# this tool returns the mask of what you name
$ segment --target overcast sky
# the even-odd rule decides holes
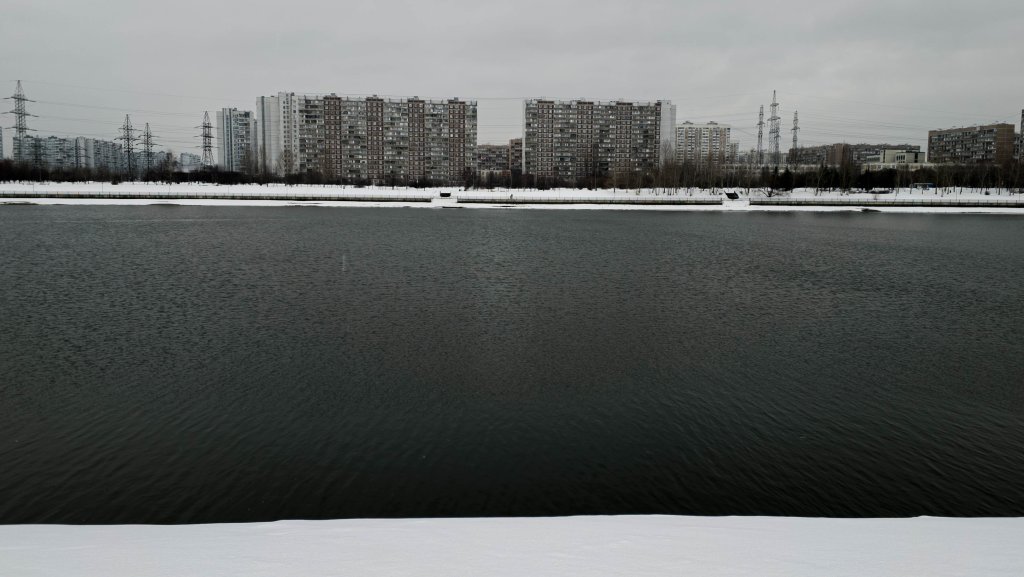
[[[839,2],[793,0],[693,2],[679,1],[522,0],[493,3],[480,0],[359,2],[292,0],[284,2],[100,1],[5,0],[0,16],[0,91],[7,97],[21,78],[38,133],[114,138],[126,112],[140,129],[148,121],[159,141],[175,151],[195,151],[203,111],[232,106],[252,110],[257,96],[284,91],[345,94],[467,98],[479,100],[479,143],[499,143],[521,133],[522,97],[670,100],[678,106],[677,119],[730,123],[743,149],[755,145],[758,104],[768,104],[777,89],[783,123],[783,148],[789,148],[793,111],[799,110],[802,145],[842,142],[924,142],[928,129],[1002,121],[1019,124],[1024,101],[1024,3],[1019,0],[904,0]],[[2,116],[6,154],[10,155],[12,115]]]

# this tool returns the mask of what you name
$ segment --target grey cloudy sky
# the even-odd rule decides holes
[[[194,151],[202,111],[231,106],[253,110],[256,97],[283,91],[342,94],[478,98],[480,143],[501,142],[521,132],[522,97],[673,100],[679,122],[715,120],[734,125],[734,136],[745,149],[755,145],[758,104],[769,104],[772,90],[778,90],[786,148],[794,109],[800,111],[802,144],[897,141],[923,144],[928,129],[1000,121],[1019,123],[1024,101],[1024,41],[1024,3],[1019,0],[905,0],[837,2],[795,0],[694,2],[674,1],[528,0],[496,3],[480,0],[359,2],[298,0],[266,2],[5,0],[0,16],[0,88],[5,96],[14,93],[14,80],[22,78],[39,133],[114,138],[126,112],[137,127],[149,122],[162,143],[176,151]],[[2,123],[8,152],[13,117],[4,114]]]

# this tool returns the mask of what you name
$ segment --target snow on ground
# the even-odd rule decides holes
[[[1019,577],[1024,574],[1024,518],[809,519],[805,518],[625,516],[607,517],[295,521],[267,523],[163,526],[104,526],[16,525],[0,526],[0,575],[27,577],[164,577],[188,575],[265,577],[388,576],[672,576],[685,575],[742,577],[953,576]]]
[[[464,190],[460,187],[417,189],[378,186],[356,187],[304,185],[215,185],[200,183],[163,184],[159,183],[52,183],[10,182],[0,184],[0,193],[15,193],[19,198],[0,198],[0,203],[141,205],[170,204],[221,206],[290,206],[472,208],[643,210],[672,211],[743,211],[784,212],[801,211],[828,212],[862,210],[857,206],[777,206],[751,205],[748,200],[766,197],[765,191],[755,189],[668,189],[594,190],[556,189],[543,191],[518,189]],[[797,199],[838,199],[844,201],[924,200],[1023,201],[1024,196],[1005,189],[969,189],[952,188],[925,190],[898,189],[888,193],[875,192],[849,193],[799,188],[782,196]],[[887,212],[978,213],[1024,214],[1024,208],[992,207],[923,207],[871,206],[872,210]],[[707,205],[639,204],[599,204],[608,200],[650,200],[707,199],[725,202]],[[571,200],[575,204],[519,204],[530,196]],[[297,200],[266,198],[280,195],[307,195],[330,196],[339,199]],[[236,199],[167,198],[184,195],[212,195],[239,195]],[[89,195],[130,194],[146,197],[123,199],[89,197]],[[84,198],[47,198],[33,196],[54,193],[80,195]],[[458,203],[458,198],[486,199],[490,202]],[[726,191],[739,194],[738,200],[725,199]],[[441,193],[450,193],[450,198],[441,198]],[[382,197],[401,200],[380,201]],[[430,202],[416,202],[416,197]]]

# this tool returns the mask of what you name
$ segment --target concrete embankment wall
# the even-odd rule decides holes
[[[320,193],[285,194],[207,193],[183,193],[167,192],[161,193],[123,192],[119,193],[42,191],[4,192],[0,191],[0,198],[19,198],[96,199],[179,200],[266,200],[289,201],[348,201],[371,202],[431,202],[436,195],[430,194],[421,194],[417,195]]]
[[[723,202],[720,197],[703,198],[659,196],[622,196],[618,197],[604,196],[585,197],[581,196],[547,196],[525,194],[515,195],[456,196],[458,203],[504,204],[603,204],[626,205],[719,205]]]
[[[760,206],[817,206],[884,207],[991,207],[1024,208],[1024,199],[1018,200],[994,199],[966,199],[944,198],[916,199],[867,199],[845,198],[784,198],[775,198],[750,199],[750,204]]]

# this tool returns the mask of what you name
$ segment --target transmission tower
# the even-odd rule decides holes
[[[144,174],[148,174],[153,167],[153,148],[156,143],[153,142],[152,135],[149,124],[146,122],[142,137],[143,155],[143,160]]]
[[[759,167],[763,165],[763,144],[764,112],[764,106],[760,105],[759,118],[757,125],[758,129],[757,146],[757,163]]]
[[[798,119],[798,112],[794,110],[793,127],[791,130],[793,134],[792,148],[790,152],[789,165],[797,165],[798,132],[800,129]]]
[[[208,111],[204,113],[204,119],[202,125],[197,128],[201,128],[202,148],[202,164],[204,168],[209,168],[213,166],[214,162],[213,158],[212,133],[212,125],[209,118]]]
[[[778,114],[778,105],[775,91],[773,91],[773,99],[770,107],[769,128],[769,155],[773,167],[777,168],[780,163],[780,143],[781,119]]]
[[[124,123],[121,129],[123,135],[115,140],[122,140],[125,154],[126,164],[126,174],[130,180],[134,180],[136,175],[136,169],[134,149],[134,145],[140,138],[134,133],[138,132],[132,126],[129,115],[126,115]]]
[[[15,116],[15,137],[13,145],[13,159],[16,161],[24,161],[25,156],[23,148],[25,139],[29,131],[35,131],[27,127],[27,117],[38,117],[28,113],[25,106],[26,102],[36,102],[26,98],[20,80],[17,80],[16,89],[13,96],[4,98],[14,101],[14,110],[7,112]]]

